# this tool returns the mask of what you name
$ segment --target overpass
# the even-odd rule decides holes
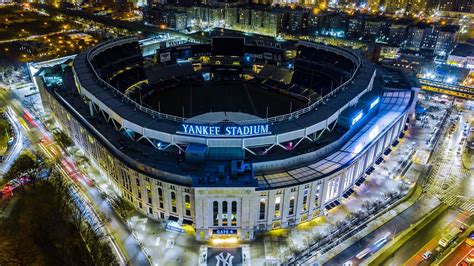
[[[419,78],[420,87],[424,90],[429,91],[445,94],[457,97],[469,99],[474,100],[474,88],[462,85],[456,84],[452,84],[444,82],[431,80],[427,79]]]

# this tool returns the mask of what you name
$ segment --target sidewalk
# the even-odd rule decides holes
[[[252,262],[259,264],[275,262],[280,263],[286,261],[293,256],[296,250],[304,250],[318,239],[330,234],[341,222],[349,222],[348,217],[353,213],[366,211],[365,206],[367,202],[373,203],[379,201],[383,201],[387,199],[387,194],[394,192],[401,192],[414,184],[420,175],[420,171],[419,167],[410,167],[406,173],[397,173],[404,161],[409,161],[414,149],[412,140],[407,139],[403,139],[397,148],[394,148],[392,153],[389,157],[388,161],[379,166],[375,166],[376,169],[361,186],[354,188],[355,192],[351,197],[343,200],[341,205],[329,211],[329,215],[316,218],[309,222],[298,225],[294,228],[275,230],[270,232],[251,243],[251,252]],[[318,262],[327,261],[354,243],[356,239],[362,237],[371,232],[398,214],[395,212],[388,212],[390,214],[379,222],[375,221],[368,227],[349,239],[354,239],[345,241],[324,255],[324,258],[318,258]],[[415,201],[398,207],[397,212],[399,213],[411,206]]]
[[[111,237],[115,238],[123,250],[127,253],[129,261],[132,265],[150,265],[148,256],[142,249],[140,243],[133,237],[129,227],[126,225],[109,203],[104,192],[103,188],[114,190],[110,187],[108,187],[108,182],[95,167],[86,162],[82,164],[77,164],[80,170],[96,182],[94,186],[88,186],[82,182],[80,185],[81,191],[86,194],[88,199],[92,202],[95,208],[99,211],[98,214],[102,216],[103,220],[108,220],[107,226],[111,232]],[[75,161],[81,161],[77,157],[71,154],[71,158],[74,158]]]
[[[414,206],[414,204],[419,202],[422,191],[419,187],[414,187],[411,195],[408,196],[408,198],[403,198],[397,203],[395,203],[395,207],[375,216],[367,223],[365,228],[336,247],[323,255],[318,257],[317,260],[318,263],[323,264],[327,262],[346,249],[350,247],[361,239],[378,229],[388,222],[405,211]],[[428,208],[420,208],[420,206],[416,206],[417,213],[423,215],[430,212],[432,209],[438,207],[439,201],[432,199],[428,201]],[[407,173],[410,175],[414,174],[419,176],[423,173],[412,169],[411,173]]]
[[[109,197],[117,195],[117,191],[97,166],[88,161],[83,157],[74,156],[76,161],[81,161],[78,165],[85,174],[94,180],[97,192],[94,198],[102,197],[101,203],[99,209],[107,216],[114,215],[118,217],[111,222],[123,245],[126,248],[134,243],[133,239],[136,239],[138,244],[137,248],[143,249],[150,260],[152,265],[195,265],[199,258],[199,247],[202,243],[197,242],[192,232],[185,234],[166,231],[163,223],[151,219],[144,215],[134,210],[128,216],[123,227],[123,219],[117,216],[115,211],[103,196]],[[141,253],[134,248],[135,252],[129,255],[132,257]],[[134,265],[143,265],[145,264],[135,262]]]
[[[328,215],[289,229],[283,229],[269,232],[261,241],[264,247],[258,247],[258,241],[252,242],[253,259],[264,256],[263,260],[257,262],[283,262],[294,256],[293,254],[302,252],[318,240],[329,234],[342,223],[347,223],[349,216],[367,209],[367,202],[371,203],[383,201],[389,193],[405,191],[404,187],[413,187],[421,173],[419,167],[410,167],[406,173],[398,173],[405,161],[411,160],[410,156],[415,152],[422,151],[429,154],[432,149],[431,142],[447,109],[440,109],[435,111],[433,116],[429,116],[415,122],[406,134],[405,138],[401,140],[397,147],[392,147],[392,152],[384,163],[375,167],[375,171],[367,177],[365,182],[360,186],[354,188],[355,193],[347,199],[343,200],[341,205],[329,211]],[[367,227],[327,252],[323,256],[318,258],[318,264],[329,260],[349,247],[359,239],[364,237],[412,206],[416,201],[416,197],[397,206],[392,210],[385,213],[381,216],[367,224]],[[433,206],[422,206],[424,211],[429,211]],[[417,195],[421,193],[420,189]]]

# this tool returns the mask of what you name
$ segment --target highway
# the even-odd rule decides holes
[[[461,224],[460,222],[471,224],[474,220],[474,216],[469,218],[469,215],[465,213],[460,213],[458,210],[448,209],[441,214],[421,229],[417,231],[411,238],[388,258],[384,263],[384,265],[405,265],[409,266],[420,265],[429,265],[429,261],[423,261],[422,254],[427,250],[432,251],[436,248],[443,232],[448,228],[458,228]]]
[[[408,232],[410,239],[395,251],[389,258],[384,261],[383,265],[430,265],[429,261],[422,258],[423,253],[427,251],[434,252],[430,260],[435,261],[441,254],[445,255],[445,249],[438,248],[438,242],[449,229],[456,230],[462,225],[469,225],[473,224],[474,220],[472,205],[467,203],[472,199],[472,188],[468,187],[472,184],[473,172],[464,168],[460,157],[463,147],[462,140],[467,130],[466,121],[471,115],[470,111],[459,112],[453,109],[451,114],[446,121],[446,128],[442,136],[439,147],[433,154],[431,163],[433,167],[427,183],[424,188],[425,195],[437,198],[444,203],[452,207],[440,214],[425,226]],[[448,249],[455,245],[453,243]]]
[[[439,264],[442,266],[447,266],[460,265],[463,260],[469,256],[474,258],[474,247],[470,246],[464,242],[451,254],[444,260]]]
[[[353,265],[357,265],[362,262],[354,258],[356,255],[363,250],[368,247],[382,235],[387,232],[391,232],[392,236],[396,235],[410,227],[410,225],[415,223],[425,215],[425,212],[420,210],[428,210],[434,207],[438,203],[431,198],[424,196],[409,208],[395,217],[373,232],[362,238],[357,242],[324,264],[328,266],[335,265],[342,265],[346,262],[351,261]]]
[[[34,118],[21,104],[16,98],[10,98],[9,102],[12,114],[17,120],[23,135],[27,137],[31,143],[36,144],[45,155],[50,158],[59,158],[58,166],[62,174],[69,179],[74,185],[76,193],[82,200],[83,204],[87,204],[88,208],[92,213],[91,215],[105,225],[112,250],[116,253],[118,259],[121,265],[128,263],[135,265],[151,265],[146,254],[141,247],[138,241],[128,229],[96,187],[93,185],[92,181],[79,170],[67,152],[63,151],[54,141],[51,133],[45,127],[40,120]],[[120,247],[127,253],[127,258],[122,258]],[[27,148],[33,148],[32,145]]]

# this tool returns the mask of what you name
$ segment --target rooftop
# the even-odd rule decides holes
[[[451,55],[463,57],[474,57],[474,44],[464,43],[458,43],[452,52]]]
[[[369,121],[341,148],[327,157],[312,164],[289,171],[283,171],[278,173],[259,175],[257,178],[259,185],[259,189],[277,188],[299,183],[303,183],[327,176],[350,164],[368,149],[373,142],[377,140],[380,134],[388,130],[395,122],[397,118],[403,115],[405,110],[409,107],[412,101],[412,92],[409,90],[389,90],[384,92],[380,108],[376,116]]]

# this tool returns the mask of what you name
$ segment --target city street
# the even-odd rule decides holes
[[[400,181],[414,183],[421,170],[412,167],[402,176],[394,176],[400,166],[412,153],[415,143],[419,143],[420,147],[424,147],[433,134],[436,122],[429,120],[412,129],[392,153],[387,161],[380,166],[376,166],[376,170],[356,192],[352,197],[344,201],[343,205],[330,211],[329,216],[314,221],[303,227],[298,227],[283,234],[289,239],[287,240],[277,236],[263,237],[250,244],[250,251],[248,257],[252,262],[257,264],[272,261],[283,261],[290,245],[301,245],[308,237],[308,232],[315,233],[321,235],[329,233],[330,228],[347,215],[350,208],[362,209],[363,201],[376,199],[371,191],[377,187],[383,197],[384,191],[398,190]],[[135,212],[127,220],[128,227],[133,230],[133,235],[138,239],[146,252],[150,257],[153,265],[156,260],[162,262],[166,265],[172,265],[178,261],[183,265],[193,265],[193,261],[203,254],[199,249],[199,244],[194,242],[192,231],[190,236],[164,230],[164,225]],[[364,237],[325,264],[329,265],[343,263],[349,260],[360,251],[374,242],[384,233],[390,232],[394,235],[404,230],[437,205],[439,201],[430,196],[423,196],[420,200],[381,227]],[[86,186],[89,195],[106,217],[111,217],[111,223],[117,232],[118,236],[127,248],[131,250],[131,254],[138,254],[133,244],[129,247],[131,235],[125,232],[129,229],[119,225],[119,219],[103,195],[113,195],[114,190],[95,167],[86,162],[79,166],[84,173],[96,182],[96,187]],[[82,161],[78,157],[73,161]],[[391,158],[401,158],[396,160]]]
[[[357,254],[375,242],[385,233],[391,232],[391,239],[410,227],[410,225],[415,223],[426,215],[429,211],[439,204],[440,202],[431,197],[423,196],[410,207],[404,211],[400,213],[394,218],[384,224],[371,233],[365,236],[330,260],[323,265],[342,265],[345,263],[350,261],[354,265],[359,265],[362,261],[355,258]]]
[[[427,251],[433,252],[431,260],[435,260],[444,255],[443,249],[438,248],[438,243],[443,234],[447,234],[447,230],[471,225],[474,221],[471,199],[472,200],[471,188],[466,188],[465,185],[472,182],[473,175],[471,170],[465,169],[461,159],[461,155],[463,147],[463,140],[467,127],[465,126],[472,115],[470,110],[457,111],[456,109],[451,109],[452,111],[446,120],[446,125],[443,130],[441,139],[431,158],[432,169],[424,189],[425,196],[435,197],[442,202],[452,207],[432,220],[429,224],[425,224],[423,228],[413,231],[407,231],[410,238],[400,247],[393,251],[384,264],[389,265],[412,265],[429,264],[427,260],[421,257]]]
[[[474,248],[464,242],[451,254],[444,260],[439,264],[442,266],[462,265],[462,261],[469,257],[470,257],[472,261],[472,258],[474,258]]]
[[[0,179],[6,171],[10,168],[13,163],[18,157],[23,149],[23,148],[28,146],[28,140],[24,136],[23,132],[20,128],[20,124],[14,113],[10,107],[6,110],[6,116],[13,128],[15,133],[14,141],[8,150],[7,154],[3,160],[0,164]],[[2,95],[1,97],[3,97],[3,93]]]
[[[65,176],[71,178],[81,190],[87,193],[80,193],[77,195],[88,198],[83,198],[84,202],[92,202],[94,207],[98,210],[95,215],[100,219],[100,217],[107,217],[107,219],[102,219],[102,223],[106,224],[106,226],[112,233],[111,237],[118,239],[129,257],[129,261],[135,265],[149,265],[148,259],[137,241],[132,235],[126,226],[118,216],[98,190],[88,182],[89,179],[79,172],[72,160],[66,153],[61,152],[57,144],[55,144],[51,134],[43,125],[39,119],[34,119],[30,121],[18,123],[24,126],[21,129],[24,135],[28,137],[33,144],[40,140],[37,145],[27,147],[31,149],[38,146],[44,153],[50,157],[55,157],[59,155],[63,173],[64,172]],[[14,98],[10,98],[10,109],[18,118],[23,119],[22,114],[28,111],[22,107],[20,102]]]
[[[423,260],[422,255],[427,251],[433,252],[438,245],[439,240],[441,239],[442,233],[450,229],[457,229],[463,224],[472,224],[474,221],[474,216],[464,213],[452,209],[448,209],[441,214],[432,221],[424,226],[421,230],[417,230],[406,243],[394,252],[390,258],[384,262],[384,265],[405,265],[409,266],[418,265],[430,265],[429,261]]]
[[[474,8],[472,0],[442,1],[319,1],[315,3],[286,1],[224,3],[220,1],[152,3],[148,1],[44,2],[0,0],[0,194],[0,265],[106,265],[173,266],[275,266],[279,265],[343,266],[369,265],[408,266],[422,265],[471,266],[474,262]]]

